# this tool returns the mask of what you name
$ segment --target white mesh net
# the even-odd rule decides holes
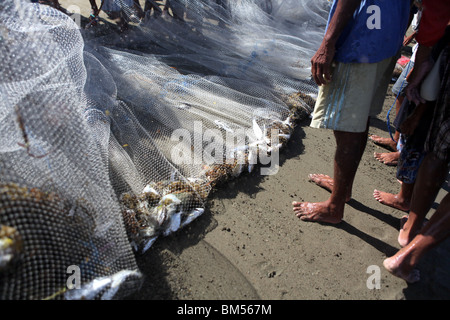
[[[133,255],[147,250],[159,236],[171,233],[188,224],[204,211],[204,202],[212,189],[258,164],[274,171],[278,149],[289,137],[296,119],[310,114],[317,88],[310,80],[309,60],[321,41],[329,8],[328,0],[245,0],[227,1],[173,0],[169,2],[147,1],[145,17],[139,20],[133,7],[126,1],[105,1],[104,9],[118,10],[131,27],[123,34],[95,32],[101,24],[86,30],[75,23],[74,18],[48,6],[16,0],[0,3],[0,74],[0,298],[5,299],[99,299],[121,298],[136,290],[143,281]],[[161,14],[164,4],[170,5],[169,14]],[[81,276],[71,282],[72,269]]]

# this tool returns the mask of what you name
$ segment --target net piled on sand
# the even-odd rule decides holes
[[[87,298],[122,298],[138,288],[142,279],[133,254],[145,252],[159,236],[167,235],[188,224],[203,213],[206,199],[213,188],[260,164],[261,175],[276,173],[278,149],[289,139],[297,117],[309,116],[317,89],[310,80],[309,61],[320,41],[326,21],[328,2],[303,0],[171,1],[170,15],[157,15],[157,11],[148,12],[142,21],[136,20],[133,10],[122,1],[116,1],[123,14],[134,26],[122,35],[110,34],[99,36],[79,28],[70,17],[49,7],[22,1],[0,3],[1,91],[0,112],[0,295],[2,299]]]
[[[83,56],[83,39],[76,25],[67,16],[51,8],[23,2],[18,5],[9,1],[0,3],[1,51],[0,118],[0,222],[2,230],[0,241],[0,295],[2,299],[41,299],[73,295],[80,297],[91,298],[96,295],[106,298],[113,296],[119,288],[124,295],[140,277],[120,214],[120,206],[109,178],[107,158],[87,119],[87,101],[84,91],[87,76]],[[76,286],[78,291],[67,291],[67,284]],[[72,282],[67,280],[72,275],[79,277]],[[79,268],[79,274],[73,273],[72,268]]]

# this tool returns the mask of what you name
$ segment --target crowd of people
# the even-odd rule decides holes
[[[450,236],[450,194],[445,196],[429,221],[424,220],[449,172],[450,150],[450,37],[450,2],[445,0],[400,1],[374,1],[376,8],[361,0],[342,1],[334,0],[323,41],[311,60],[312,72],[315,82],[320,86],[311,124],[315,128],[325,128],[333,130],[336,142],[336,151],[334,159],[334,177],[321,174],[309,175],[312,181],[331,192],[329,199],[321,203],[293,202],[293,210],[301,220],[337,224],[343,220],[345,204],[351,197],[353,181],[367,141],[370,117],[378,114],[381,110],[391,76],[401,48],[404,43],[407,29],[414,15],[420,12],[420,22],[414,33],[417,52],[401,79],[406,85],[400,87],[397,112],[395,122],[397,132],[393,138],[370,137],[373,141],[393,148],[390,163],[398,166],[397,177],[402,183],[400,193],[395,195],[375,190],[374,197],[382,203],[409,213],[402,218],[398,240],[401,248],[395,255],[384,260],[383,265],[389,272],[411,283],[420,279],[416,266],[425,254]],[[375,153],[377,159],[383,159]],[[375,20],[380,18],[378,25]]]
[[[127,29],[129,21],[142,21],[148,15],[152,15],[156,18],[165,14],[170,16],[177,20],[184,21],[184,16],[188,9],[186,1],[180,0],[143,0],[144,6],[141,5],[142,1],[136,0],[122,0],[118,1],[112,0],[89,0],[91,11],[89,18],[90,22],[88,23],[87,27],[95,26],[99,20],[99,14],[103,12],[120,27],[120,30],[123,31]],[[32,0],[32,2],[37,2],[51,6],[65,13],[69,13],[60,5],[59,0]],[[228,0],[211,0],[211,2],[224,10],[228,10]],[[266,9],[271,9],[271,0],[264,0]]]

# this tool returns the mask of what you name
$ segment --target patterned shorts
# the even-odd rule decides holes
[[[411,184],[415,182],[417,175],[418,170],[426,153],[422,148],[417,148],[408,144],[408,143],[402,141],[403,146],[400,154],[399,161],[397,167],[397,172],[396,176],[398,180],[402,181],[404,183]],[[400,140],[404,140],[403,135],[400,135]]]

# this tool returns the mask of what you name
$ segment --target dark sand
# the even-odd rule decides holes
[[[290,142],[281,154],[279,173],[272,176],[261,176],[257,170],[251,174],[245,174],[212,194],[206,212],[189,226],[173,235],[158,240],[150,250],[137,258],[142,272],[148,277],[141,290],[130,298],[137,299],[306,299],[353,300],[450,299],[450,240],[428,254],[418,266],[422,279],[419,283],[409,284],[386,271],[381,263],[385,258],[393,255],[400,247],[397,241],[400,222],[403,212],[383,205],[374,199],[372,194],[374,189],[390,192],[398,192],[400,186],[395,176],[396,168],[382,164],[373,157],[373,153],[386,151],[369,141],[355,180],[352,199],[346,204],[344,221],[336,226],[300,221],[293,212],[291,204],[292,200],[325,201],[329,195],[327,191],[308,181],[308,173],[323,173],[332,176],[332,159],[335,148],[334,138],[331,131],[309,128],[309,120],[304,120],[298,125]],[[395,98],[388,92],[383,113],[371,121],[370,134],[387,136],[386,115]],[[378,267],[381,272],[381,285],[379,289],[369,289],[366,282],[371,274],[366,272],[371,265]],[[438,195],[437,203],[447,191],[448,187]],[[429,215],[434,212],[435,204]]]
[[[300,221],[293,212],[291,204],[293,200],[320,201],[326,200],[329,195],[327,191],[308,181],[308,173],[323,173],[332,176],[332,161],[335,149],[335,143],[332,131],[309,128],[309,119],[304,119],[298,125],[291,139],[280,155],[280,167],[277,174],[270,176],[261,176],[258,167],[250,174],[245,174],[211,194],[204,214],[185,228],[165,238],[161,238],[143,255],[137,255],[138,264],[146,279],[141,289],[129,298],[138,300],[151,299],[221,300],[225,299],[240,300],[253,299],[276,300],[347,300],[450,299],[450,241],[445,242],[426,256],[418,266],[422,280],[411,285],[387,272],[382,265],[384,259],[392,255],[400,248],[397,242],[400,220],[404,213],[381,204],[374,199],[372,194],[374,189],[397,193],[400,186],[395,176],[396,168],[382,164],[373,157],[373,153],[387,151],[369,141],[355,180],[352,199],[346,204],[344,221],[336,226],[332,226]],[[388,89],[383,111],[377,118],[372,119],[369,133],[389,137],[385,116],[396,99]],[[367,271],[370,266],[378,267],[381,272],[381,285],[379,289],[368,289],[367,282],[370,275]],[[68,4],[79,4],[85,17],[89,14],[89,2],[85,0],[60,1],[66,9]],[[442,189],[429,216],[433,213],[439,201],[449,190]],[[389,120],[393,121],[394,110]]]

